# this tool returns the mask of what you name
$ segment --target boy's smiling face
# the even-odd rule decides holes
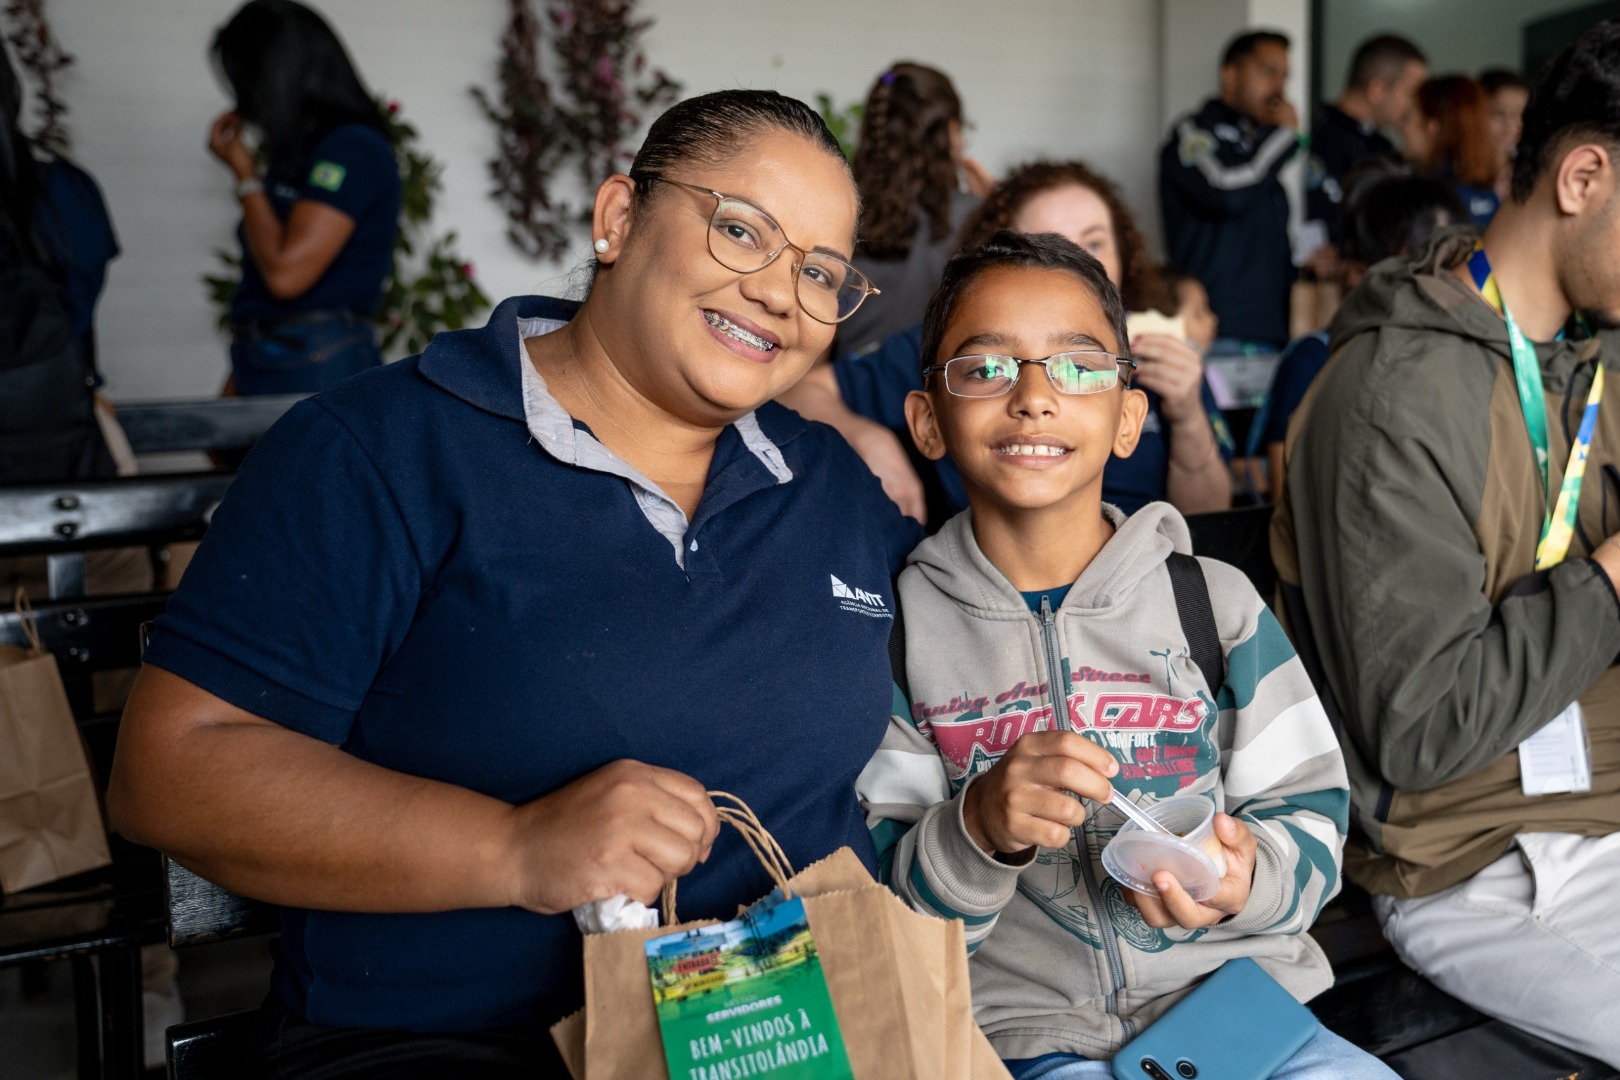
[[[1016,512],[1060,507],[1093,508],[1101,503],[1102,471],[1112,453],[1127,457],[1135,448],[1146,409],[1146,395],[1120,384],[1105,392],[1081,395],[1059,393],[1041,366],[1020,365],[1017,383],[1003,396],[988,398],[958,397],[947,392],[941,372],[931,375],[928,390],[912,392],[905,403],[908,422],[919,451],[934,461],[949,453],[961,472],[977,514],[993,508]],[[1001,267],[985,271],[968,285],[949,317],[934,366],[965,354],[988,353],[1030,359],[1068,351],[1097,350],[1120,355],[1120,344],[1094,290],[1076,274],[1058,269]]]

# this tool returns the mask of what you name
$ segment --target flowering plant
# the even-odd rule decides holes
[[[501,56],[498,68],[499,100],[492,98],[481,86],[470,89],[483,114],[496,126],[498,151],[487,164],[493,184],[491,193],[506,211],[508,240],[531,258],[545,258],[567,249],[568,237],[559,222],[547,188],[562,159],[563,143],[551,136],[557,124],[557,109],[537,64],[539,26],[527,0],[510,0],[512,13],[501,40]]]
[[[39,126],[30,139],[55,154],[65,154],[70,140],[63,120],[69,108],[56,94],[55,77],[74,63],[73,57],[62,49],[49,24],[45,10],[45,0],[7,0],[3,10],[8,26],[5,37],[15,50],[19,64],[32,76],[35,83],[35,106],[39,116]]]
[[[471,92],[497,131],[497,155],[488,162],[495,197],[507,211],[509,240],[526,254],[536,258],[557,257],[567,250],[569,239],[565,222],[588,219],[589,210],[577,211],[552,197],[549,189],[558,175],[571,161],[587,190],[630,163],[631,155],[624,142],[640,123],[640,110],[673,103],[682,88],[663,71],[649,67],[639,42],[652,20],[633,18],[634,0],[550,0],[545,14],[552,34],[555,91],[541,70],[539,55],[540,22],[528,0],[509,0],[513,14],[502,36],[498,102],[476,86]]]

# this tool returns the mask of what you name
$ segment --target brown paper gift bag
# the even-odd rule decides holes
[[[15,601],[32,648],[0,647],[0,889],[9,894],[102,866],[110,862],[103,819],[83,747],[54,657],[43,650],[26,596],[19,591]]]
[[[738,829],[786,894],[802,897],[853,1074],[860,1080],[1007,1080],[1010,1075],[973,1021],[963,926],[914,912],[892,891],[877,884],[848,847],[792,876],[784,854],[747,809],[720,808],[721,818]],[[679,924],[673,919],[673,889],[666,894],[664,927],[588,935],[584,942],[586,1008],[553,1026],[552,1034],[575,1080],[662,1080],[668,1076],[643,944],[648,939],[712,924],[712,920]]]

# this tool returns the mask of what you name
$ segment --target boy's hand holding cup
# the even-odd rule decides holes
[[[1192,900],[1172,874],[1161,870],[1153,875],[1153,883],[1160,893],[1157,898],[1130,889],[1124,890],[1126,898],[1135,906],[1149,926],[1161,929],[1176,925],[1186,929],[1196,929],[1214,924],[1241,911],[1251,893],[1256,857],[1256,841],[1250,826],[1238,819],[1220,812],[1214,819],[1214,832],[1221,845],[1226,861],[1226,871],[1214,896],[1202,903]]]
[[[970,783],[963,797],[963,821],[970,838],[987,854],[1017,857],[1035,847],[1062,848],[1069,842],[1071,830],[1085,822],[1085,807],[1077,796],[1106,803],[1113,793],[1109,778],[1118,772],[1118,763],[1110,752],[1084,736],[1068,731],[1041,731],[1023,735],[990,770]]]

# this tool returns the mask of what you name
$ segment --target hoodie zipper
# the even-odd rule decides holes
[[[1116,934],[1103,902],[1101,891],[1093,871],[1088,838],[1092,819],[1090,814],[1074,836],[1080,866],[1093,912],[1097,920],[1113,986],[1105,998],[1105,1010],[1122,1024],[1124,1040],[1129,1041],[1135,1034],[1133,1023],[1118,1014],[1118,993],[1125,985],[1123,965]],[[1068,712],[1066,686],[1063,678],[1053,610],[1048,596],[1042,595],[1039,617],[1048,676],[1049,700],[1054,711],[1055,722],[1063,730],[1074,730]]]

